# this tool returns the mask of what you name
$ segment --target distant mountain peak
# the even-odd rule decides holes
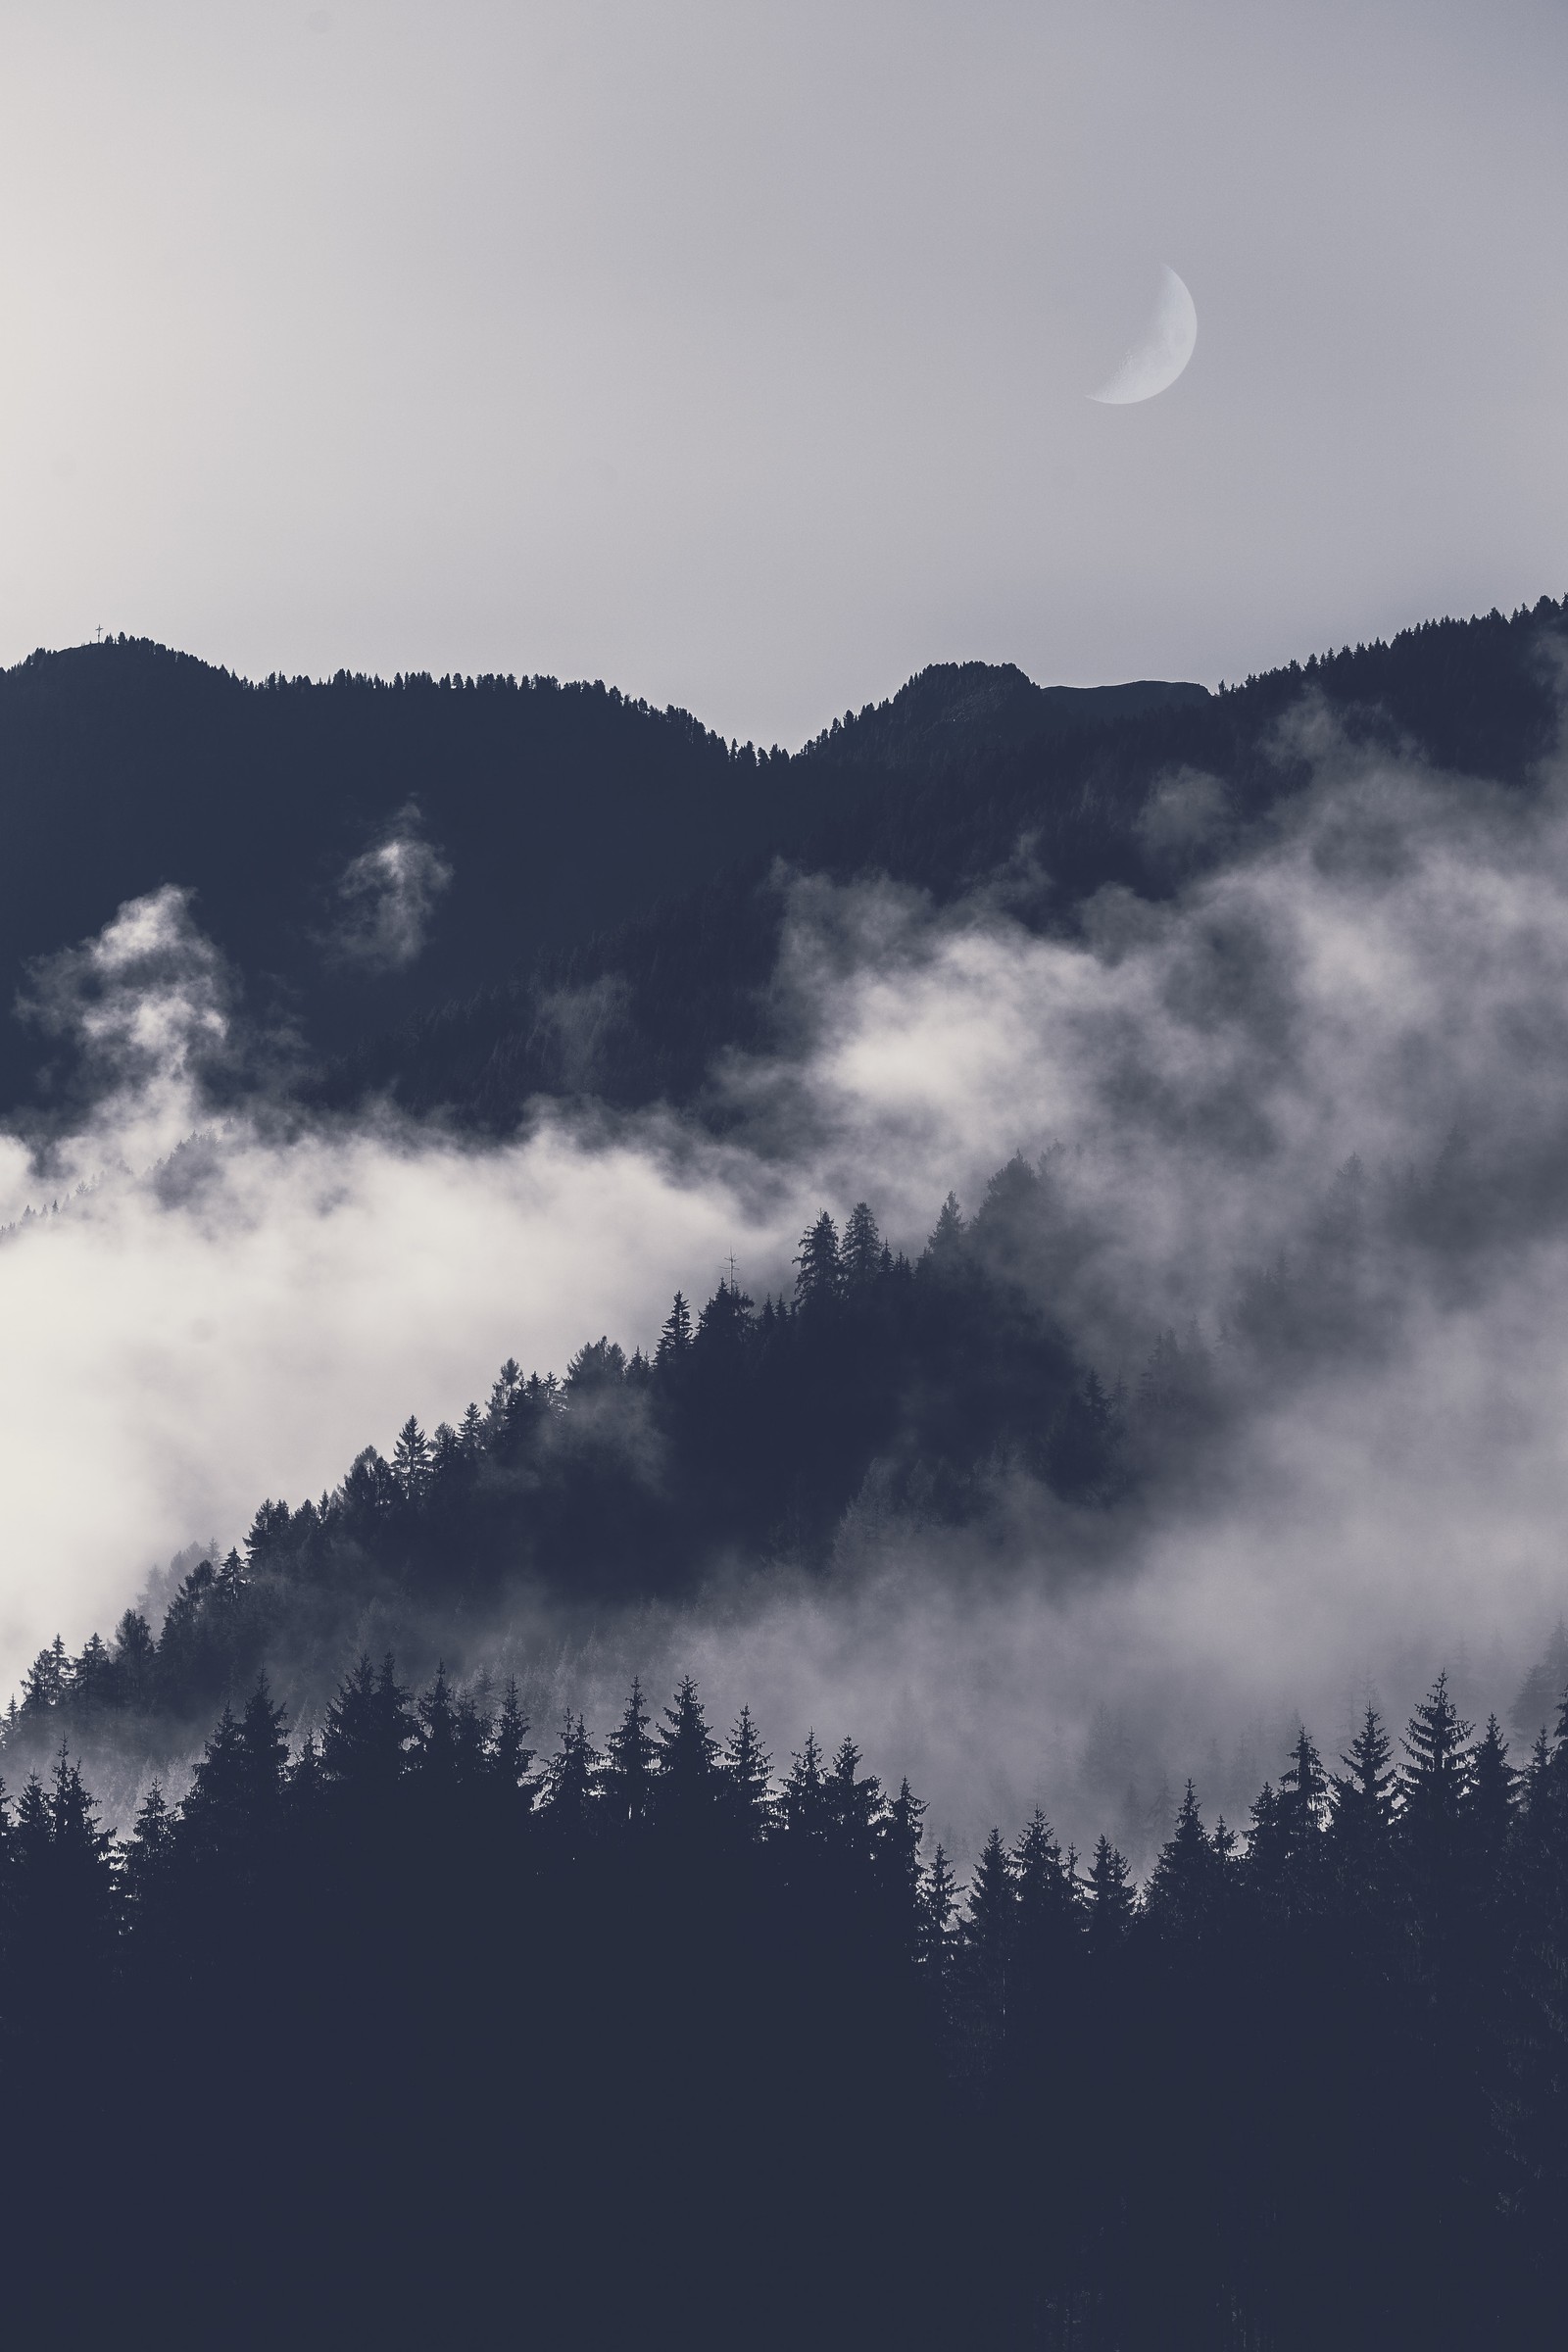
[[[1142,680],[1091,688],[1039,685],[1015,664],[971,661],[929,663],[886,701],[846,715],[806,747],[803,756],[893,768],[951,750],[955,756],[1109,723],[1167,706],[1203,704],[1210,699],[1206,688],[1193,682]]]

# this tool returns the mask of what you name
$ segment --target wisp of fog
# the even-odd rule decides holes
[[[544,1370],[601,1332],[648,1345],[675,1288],[706,1296],[733,1253],[748,1291],[786,1290],[804,1223],[865,1198],[892,1241],[917,1253],[950,1186],[969,1208],[1014,1152],[1047,1165],[1053,1234],[1019,1269],[1104,1376],[1135,1396],[1162,1333],[1218,1400],[1201,1441],[1169,1443],[1150,1479],[1116,1506],[1072,1509],[1004,1468],[983,1537],[884,1509],[873,1477],[843,1522],[827,1576],[781,1561],[718,1563],[703,1600],[563,1631],[535,1612],[496,1629],[496,1658],[520,1668],[537,1701],[618,1710],[625,1679],[696,1672],[716,1717],[749,1699],[778,1750],[853,1730],[876,1771],[911,1778],[954,1849],[1040,1799],[1071,1836],[1109,1826],[1139,1853],[1188,1772],[1209,1802],[1244,1806],[1299,1714],[1331,1749],[1369,1691],[1397,1709],[1446,1662],[1469,1710],[1500,1712],[1568,1594],[1568,798],[1555,765],[1519,791],[1345,742],[1310,701],[1289,722],[1310,785],[1244,827],[1211,778],[1165,778],[1144,821],[1170,861],[1171,891],[1155,904],[1108,889],[1048,935],[1022,920],[1005,875],[943,910],[891,882],[795,877],[773,996],[788,1052],[722,1058],[711,1074],[723,1120],[538,1105],[515,1140],[484,1144],[382,1110],[348,1121],[307,1119],[258,1096],[218,1112],[203,1076],[243,1028],[232,983],[178,890],[127,906],[102,935],[39,971],[34,1011],[76,1041],[95,1074],[92,1112],[45,1134],[19,1126],[0,1154],[7,1582],[0,1671],[9,1683],[57,1627],[74,1642],[125,1606],[153,1564],[194,1536],[242,1530],[263,1494],[313,1494],[408,1416],[455,1417],[508,1353]]]

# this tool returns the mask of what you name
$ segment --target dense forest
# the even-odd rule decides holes
[[[811,1736],[776,1774],[745,1710],[721,1743],[688,1679],[655,1722],[637,1685],[603,1746],[570,1715],[542,1758],[512,1690],[455,1689],[439,1669],[418,1698],[366,1656],[298,1746],[264,1681],[220,1719],[179,1806],[152,1787],[126,1838],[107,1838],[69,1749],[0,1807],[0,2060],[13,2314],[70,2311],[69,2334],[105,2325],[244,2340],[475,2341],[480,2332],[850,2345],[971,2342],[1119,2351],[1524,2343],[1551,2325],[1568,2188],[1568,1692],[1519,1771],[1494,1721],[1477,1739],[1439,1678],[1396,1744],[1371,1708],[1345,1758],[1326,1764],[1304,1727],[1243,1829],[1205,1824],[1192,1785],[1141,1894],[1109,1841],[1065,1853],[1043,1814],[990,1837],[963,1900],[906,1784],[889,1796],[847,1737],[829,1756]]]
[[[469,1664],[529,1588],[585,1613],[661,1594],[691,1595],[726,1557],[827,1566],[837,1526],[874,1465],[887,1505],[964,1524],[980,1514],[1007,1463],[1080,1508],[1107,1504],[1133,1475],[1124,1402],[1076,1354],[1025,1278],[1050,1195],[1047,1178],[1020,1158],[999,1173],[971,1221],[950,1196],[917,1261],[890,1250],[862,1201],[839,1229],[825,1208],[802,1239],[793,1297],[756,1301],[726,1280],[695,1314],[679,1293],[651,1355],[602,1337],[583,1345],[561,1379],[504,1364],[486,1401],[427,1434],[411,1417],[387,1456],[367,1447],[335,1490],[317,1500],[262,1502],[242,1548],[190,1567],[156,1632],[134,1608],[72,1658],[59,1640],[36,1660],[3,1721],[9,1753],[40,1757],[65,1736],[87,1753],[170,1754],[265,1665],[290,1693],[308,1692],[365,1639],[420,1660],[441,1650]],[[1167,1345],[1142,1393],[1146,1421],[1174,1406],[1180,1351]]]
[[[715,1052],[777,1044],[770,989],[792,872],[891,875],[946,903],[1001,873],[1013,914],[1042,928],[1070,927],[1085,901],[1108,882],[1161,897],[1301,784],[1307,760],[1282,721],[1315,696],[1351,735],[1393,743],[1438,764],[1522,786],[1556,737],[1552,649],[1565,631],[1564,607],[1546,598],[1513,615],[1429,623],[1394,639],[1294,663],[1219,693],[1157,681],[1088,690],[1040,688],[1007,665],[934,663],[885,703],[846,714],[795,755],[723,742],[687,713],[554,678],[240,679],[157,646],[124,640],[36,656],[0,676],[0,811],[14,852],[0,880],[0,955],[14,974],[105,924],[122,902],[170,883],[194,892],[196,918],[229,961],[243,992],[243,1021],[271,1046],[260,1062],[213,1070],[214,1083],[288,1085],[310,1102],[344,1107],[384,1093],[418,1114],[437,1108],[489,1132],[514,1129],[536,1095],[591,1093],[620,1105],[665,1100],[700,1105]],[[397,887],[396,848],[429,858],[433,892],[407,958],[359,955],[370,887]],[[14,1021],[0,1026],[0,1101],[70,1104],[74,1074],[68,1045]],[[1145,820],[1162,778],[1190,770],[1214,779],[1226,798],[1226,824],[1177,846]]]
[[[726,1105],[709,1100],[712,1062],[725,1047],[765,1054],[786,1046],[773,981],[794,874],[891,877],[947,906],[981,885],[1002,889],[1009,916],[1042,931],[1072,932],[1086,902],[1108,884],[1156,901],[1222,859],[1309,778],[1312,760],[1290,720],[1319,704],[1352,742],[1379,743],[1439,766],[1526,789],[1558,737],[1557,659],[1568,624],[1568,605],[1545,598],[1513,615],[1426,623],[1394,639],[1290,664],[1210,697],[1176,690],[1094,728],[1028,736],[1000,671],[977,680],[974,664],[922,673],[888,704],[838,720],[800,757],[836,787],[832,805],[677,898],[356,1048],[316,1083],[326,1101],[340,1104],[384,1092],[416,1113],[441,1108],[493,1133],[512,1130],[537,1095],[592,1093],[621,1106],[674,1101],[722,1119]],[[1173,836],[1149,818],[1162,780],[1190,773],[1213,780],[1223,813],[1206,831]]]
[[[195,918],[232,968],[248,1031],[270,1042],[265,1078],[275,1085],[281,1059],[297,1075],[410,1019],[576,949],[743,862],[790,853],[892,761],[908,773],[977,739],[1052,741],[1203,689],[1148,684],[1079,690],[1038,688],[1016,671],[970,663],[929,670],[894,704],[795,756],[724,741],[691,715],[593,683],[453,673],[248,680],[147,641],[120,638],[31,658],[0,674],[0,817],[10,853],[0,874],[0,995],[8,1011],[30,963],[103,928],[122,903],[170,885],[194,894]],[[75,1073],[62,1042],[12,1020],[0,1023],[0,1108],[27,1098],[70,1102]]]
[[[73,1653],[60,1636],[38,1654],[0,1717],[4,1769],[43,1768],[65,1739],[121,1807],[150,1759],[174,1767],[192,1752],[214,1711],[266,1672],[293,1708],[314,1721],[347,1656],[392,1649],[419,1676],[441,1656],[459,1674],[480,1672],[515,1627],[548,1628],[575,1644],[656,1601],[703,1606],[788,1574],[830,1588],[855,1575],[854,1529],[863,1515],[904,1543],[923,1530],[958,1533],[967,1575],[1016,1546],[1017,1526],[1051,1515],[1056,1567],[1031,1566],[1029,1579],[1116,1573],[1102,1540],[1246,1469],[1252,1415],[1325,1374],[1335,1384],[1385,1365],[1416,1301],[1513,1216],[1509,1182],[1536,1183],[1517,1144],[1510,1175],[1446,1149],[1431,1169],[1345,1167],[1321,1199],[1303,1201],[1288,1256],[1240,1269],[1211,1331],[1166,1328],[1134,1297],[1117,1359],[1097,1365],[1074,1336],[1096,1300],[1106,1231],[1047,1156],[1001,1167],[971,1215],[949,1194],[918,1255],[893,1250],[864,1200],[838,1222],[824,1207],[801,1235],[791,1294],[755,1299],[728,1277],[699,1305],[678,1292],[650,1349],[589,1337],[559,1376],[507,1359],[484,1399],[428,1432],[410,1415],[386,1451],[367,1446],[319,1497],[263,1499],[241,1544],[189,1557],[160,1612],[130,1607]],[[1532,1697],[1529,1712],[1549,1713],[1555,1687]]]

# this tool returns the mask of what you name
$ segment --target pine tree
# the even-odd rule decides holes
[[[936,1225],[927,1243],[922,1262],[933,1272],[946,1273],[956,1270],[963,1258],[966,1227],[956,1196],[950,1191],[940,1209]]]
[[[409,1710],[410,1693],[398,1684],[393,1659],[388,1654],[378,1672],[364,1653],[328,1707],[321,1747],[321,1769],[329,1785],[371,1801],[384,1800],[403,1778],[407,1756],[416,1737],[416,1722]]]
[[[689,1835],[710,1823],[722,1791],[718,1774],[718,1743],[710,1732],[693,1678],[686,1675],[678,1685],[673,1703],[663,1710],[663,1721],[656,1733],[657,1776],[654,1800],[662,1829],[668,1833]]]
[[[921,1881],[919,1854],[926,1805],[912,1794],[907,1778],[904,1778],[897,1795],[886,1808],[879,1836],[879,1868],[897,1918],[906,1925],[911,1937],[916,1937]]]
[[[671,1311],[662,1325],[654,1359],[656,1371],[667,1375],[677,1370],[686,1359],[693,1338],[690,1310],[682,1293],[677,1291],[674,1296]]]
[[[851,1294],[862,1294],[870,1289],[882,1274],[884,1248],[875,1219],[867,1203],[860,1201],[855,1206],[847,1220],[840,1258],[844,1286]]]
[[[1192,1945],[1202,1938],[1213,1922],[1220,1889],[1219,1861],[1203,1829],[1193,1782],[1188,1780],[1171,1836],[1156,1860],[1145,1896],[1149,1917],[1163,1936],[1175,1943]]]
[[[919,1887],[918,1930],[918,1954],[921,1967],[941,1984],[947,1981],[953,1945],[953,1924],[956,1910],[956,1882],[942,1844],[937,1844],[930,1867],[922,1875]]]
[[[307,1735],[288,1772],[285,1799],[288,1821],[297,1830],[311,1831],[319,1822],[326,1787],[321,1765],[319,1748],[315,1734]]]
[[[1519,1776],[1507,1761],[1508,1747],[1494,1713],[1489,1717],[1484,1738],[1476,1749],[1469,1800],[1469,1828],[1476,1848],[1484,1889],[1489,1893],[1495,1888],[1514,1825]]]
[[[1293,1863],[1299,1867],[1311,1861],[1327,1817],[1327,1783],[1320,1756],[1304,1725],[1299,1726],[1290,1762],[1281,1775],[1280,1817],[1287,1847]]]
[[[190,1788],[180,1806],[176,1841],[180,1854],[205,1870],[240,1856],[246,1815],[246,1773],[241,1728],[227,1704],[206,1743],[202,1760],[197,1764]]]
[[[978,2062],[985,2066],[1007,2035],[1009,1981],[1016,1947],[1017,1910],[1014,1869],[998,1828],[993,1828],[983,1848],[969,1888],[967,1912],[959,1931],[967,2003]]]
[[[1442,1968],[1473,1889],[1466,1843],[1467,1816],[1475,1770],[1470,1725],[1461,1720],[1447,1691],[1446,1674],[1441,1674],[1427,1696],[1415,1709],[1402,1742],[1406,1759],[1397,1772],[1395,1849],[1401,1880],[1432,1963]]]
[[[114,1664],[110,1651],[98,1634],[94,1633],[71,1667],[71,1683],[74,1710],[78,1724],[101,1713],[112,1703],[114,1694]]]
[[[420,1781],[428,1793],[440,1795],[451,1791],[458,1779],[458,1713],[442,1660],[438,1660],[434,1680],[416,1703],[414,1756]]]
[[[159,1782],[154,1778],[135,1816],[132,1833],[124,1851],[123,1872],[126,1896],[134,1919],[144,1920],[153,1914],[164,1897],[170,1876],[174,1838],[174,1824]]]
[[[573,1717],[569,1709],[565,1713],[560,1746],[547,1765],[545,1818],[552,1838],[571,1854],[580,1853],[592,1827],[593,1799],[600,1760],[589,1740],[583,1716]]]
[[[798,1269],[796,1288],[797,1300],[802,1307],[820,1308],[838,1298],[842,1288],[842,1271],[837,1231],[830,1213],[824,1208],[815,1221],[803,1235],[799,1253],[794,1261]]]
[[[156,1645],[146,1619],[134,1609],[127,1609],[117,1624],[112,1658],[116,1690],[122,1705],[139,1709],[150,1700],[156,1662]]]
[[[640,1678],[635,1677],[621,1722],[610,1738],[601,1782],[607,1821],[617,1829],[636,1828],[648,1819],[652,1805],[657,1747],[648,1728],[650,1720],[641,1690]]]
[[[1080,1941],[1081,1924],[1060,1844],[1038,1804],[1013,1849],[1011,1859],[1015,1900],[1015,1928],[1019,1999],[1032,2033],[1039,2037],[1053,2025],[1062,1983],[1075,1958]]]
[[[797,1856],[808,1848],[825,1846],[828,1833],[828,1810],[820,1750],[812,1731],[808,1731],[803,1750],[792,1757],[792,1766],[780,1797],[779,1807],[789,1846]]]
[[[521,1707],[517,1682],[511,1676],[506,1684],[492,1740],[492,1769],[498,1786],[510,1795],[514,1793],[521,1798],[525,1808],[531,1806],[535,1786],[528,1781],[529,1768],[534,1760],[534,1752],[525,1744],[529,1726]]]
[[[1342,1757],[1345,1773],[1333,1777],[1331,1788],[1330,1843],[1341,1885],[1360,1906],[1381,1884],[1392,1847],[1395,1775],[1392,1763],[1392,1744],[1375,1707],[1369,1703],[1348,1755]]]
[[[880,1781],[873,1776],[859,1777],[860,1752],[851,1738],[843,1740],[824,1783],[829,1844],[850,1886],[865,1888],[870,1883],[878,1832],[884,1810]]]
[[[764,1751],[749,1707],[744,1704],[727,1740],[722,1761],[727,1815],[744,1844],[755,1846],[766,1838],[769,1817],[770,1760]]]
[[[1135,1910],[1135,1899],[1129,1884],[1129,1867],[1103,1834],[1099,1837],[1089,1874],[1090,1901],[1088,1929],[1089,1947],[1093,1955],[1100,1960],[1120,1949],[1129,1935]]]

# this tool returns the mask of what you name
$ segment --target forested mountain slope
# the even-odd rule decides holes
[[[239,972],[252,1024],[292,1026],[306,1054],[336,1053],[455,995],[494,983],[642,913],[745,857],[787,848],[860,790],[863,763],[842,757],[842,743],[879,735],[874,713],[795,758],[728,745],[682,710],[658,710],[612,688],[538,677],[242,678],[149,642],[119,639],[32,657],[0,676],[0,994],[8,1007],[27,963],[100,930],[122,903],[171,884],[195,892],[194,918]],[[1079,692],[1038,689],[1019,673],[971,664],[924,672],[912,707],[896,697],[896,755],[905,767],[929,760],[933,741],[1083,725],[1170,693],[1201,697],[1202,689],[1145,685]],[[29,1091],[42,1050],[39,1038],[11,1019],[0,1021],[0,1107]]]
[[[533,1094],[592,1092],[621,1105],[699,1099],[714,1054],[725,1045],[764,1051],[776,1042],[768,984],[778,956],[789,869],[847,878],[883,873],[947,903],[1000,875],[1010,913],[1041,928],[1070,925],[1085,899],[1111,882],[1155,899],[1237,848],[1240,834],[1305,780],[1309,762],[1285,722],[1314,697],[1351,737],[1398,744],[1434,764],[1521,786],[1556,740],[1568,606],[1545,599],[1514,615],[1430,622],[1396,638],[1270,672],[1215,697],[1163,688],[1159,703],[1141,708],[1142,687],[1114,689],[1125,705],[1113,722],[1065,732],[1034,723],[1047,700],[1018,673],[967,665],[923,673],[889,704],[839,722],[801,757],[849,785],[814,824],[798,820],[770,845],[653,911],[363,1049],[334,1072],[327,1092],[340,1102],[367,1089],[391,1091],[411,1110],[443,1107],[496,1132],[512,1127]]]

